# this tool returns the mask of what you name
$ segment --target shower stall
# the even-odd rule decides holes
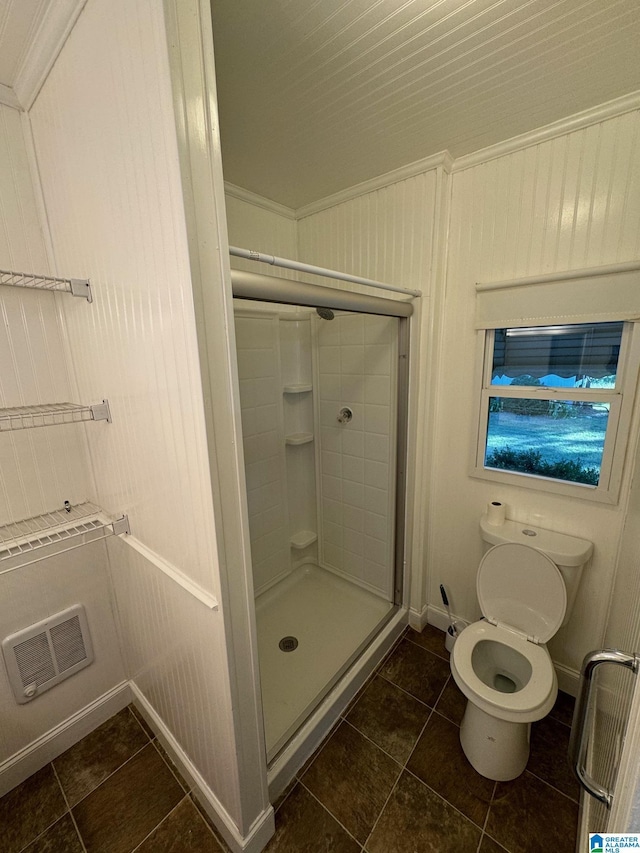
[[[403,504],[407,390],[409,302],[369,297],[234,271],[234,311],[259,660],[267,759],[272,764],[314,711],[397,614],[403,602]]]

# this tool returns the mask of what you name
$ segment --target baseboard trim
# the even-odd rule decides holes
[[[0,766],[0,797],[25,780],[57,757],[130,703],[132,695],[128,682],[123,681],[86,706],[57,725],[5,761]]]
[[[271,805],[262,812],[251,826],[246,836],[242,836],[236,824],[195,766],[135,682],[131,680],[130,687],[135,705],[155,734],[190,786],[194,795],[214,824],[225,841],[234,853],[260,853],[275,831],[274,811]]]
[[[554,666],[557,676],[559,689],[576,698],[578,693],[580,678],[580,673],[576,670],[554,662]]]
[[[448,613],[440,608],[428,605],[420,612],[411,609],[409,616],[410,626],[421,632],[427,624],[428,624],[446,633],[449,623]],[[578,671],[569,667],[554,662],[559,689],[574,697],[577,696],[579,685],[580,675]],[[468,620],[462,620],[454,614],[454,619],[469,624]]]

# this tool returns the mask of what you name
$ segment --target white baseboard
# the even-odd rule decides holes
[[[242,836],[236,824],[195,766],[166,726],[164,722],[135,683],[131,681],[130,686],[135,706],[155,733],[158,739],[191,787],[193,793],[224,839],[234,853],[260,853],[275,831],[274,811],[270,804],[254,822],[246,836]]]
[[[129,687],[129,682],[123,681],[83,708],[38,738],[23,749],[0,764],[0,797],[42,768],[130,703],[132,694]]]
[[[449,624],[448,614],[440,608],[428,605],[420,612],[411,610],[409,616],[409,622],[412,627],[421,632],[428,623],[442,631],[446,631]],[[559,689],[574,697],[577,696],[580,676],[578,671],[554,662],[554,666],[557,676]],[[462,620],[454,615],[454,619],[469,624],[466,620]]]
[[[559,689],[576,698],[578,693],[580,677],[580,673],[576,670],[564,666],[560,664],[554,663],[554,667],[557,675]]]

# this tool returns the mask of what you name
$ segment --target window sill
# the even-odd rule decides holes
[[[517,473],[499,469],[473,467],[469,473],[470,477],[522,488],[535,490],[568,497],[611,505],[617,504],[619,500],[619,488],[606,489],[585,484],[574,483],[523,473]]]

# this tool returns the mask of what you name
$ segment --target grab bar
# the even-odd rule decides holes
[[[580,785],[592,796],[610,809],[614,794],[597,783],[586,771],[585,762],[588,743],[586,724],[589,717],[594,672],[599,665],[609,663],[618,665],[631,669],[636,675],[640,667],[640,655],[627,653],[614,649],[603,649],[590,652],[585,656],[582,667],[579,692],[574,713],[569,745],[569,760]]]

